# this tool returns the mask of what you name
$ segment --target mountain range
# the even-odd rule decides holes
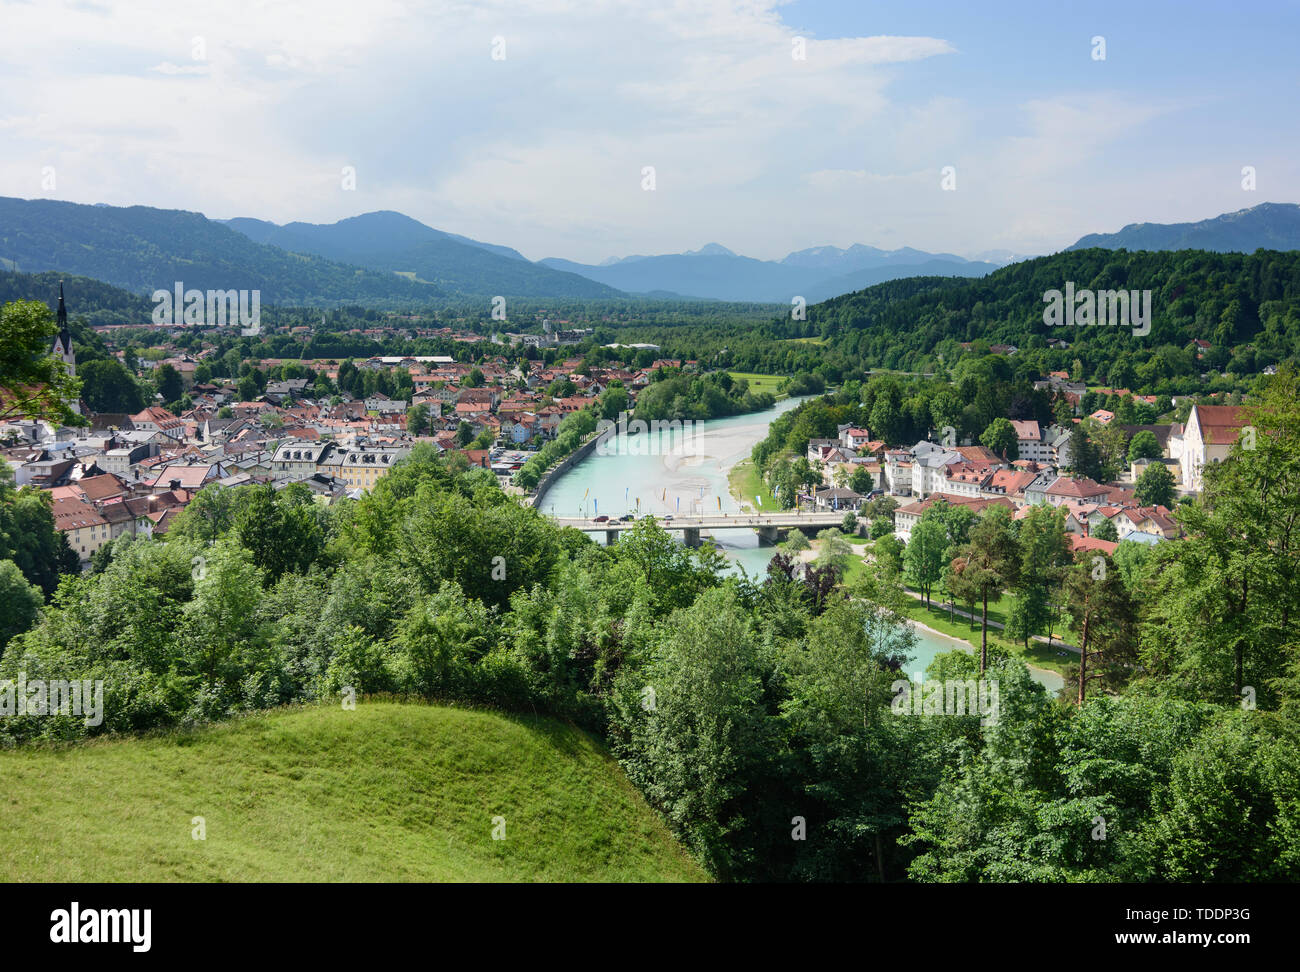
[[[789,303],[796,295],[815,302],[891,279],[912,276],[984,276],[1000,264],[969,261],[951,254],[932,254],[910,248],[887,251],[857,243],[847,249],[826,245],[794,252],[775,262],[742,256],[715,242],[696,250],[683,253],[608,259],[594,266],[557,258],[546,258],[540,261],[545,266],[578,274],[629,293],[660,296],[688,296],[722,300]]]
[[[249,217],[215,221],[198,213],[138,206],[122,207],[0,197],[0,270],[39,273],[44,271],[85,276],[143,296],[182,281],[188,289],[260,289],[265,304],[333,306],[362,303],[379,308],[429,306],[459,299],[497,296],[532,298],[617,299],[630,296],[789,303],[796,295],[814,303],[895,279],[925,276],[983,277],[1017,256],[992,250],[984,261],[905,247],[891,251],[865,245],[814,247],[793,252],[779,260],[757,260],[714,242],[687,253],[614,257],[595,265],[550,257],[533,263],[512,248],[441,231],[394,211],[371,212],[328,224],[294,222],[283,225]],[[1187,224],[1132,224],[1115,233],[1086,235],[1068,250],[1096,247],[1154,250],[1194,248],[1221,252],[1300,249],[1300,205],[1265,203],[1249,209]],[[22,291],[28,285],[10,277],[5,289]]]
[[[1216,252],[1252,252],[1260,248],[1283,251],[1300,249],[1300,204],[1263,203],[1254,207],[1195,222],[1171,224],[1137,223],[1128,225],[1116,233],[1086,235],[1068,249],[1074,250],[1095,247],[1111,249],[1148,250],[1198,249]]]

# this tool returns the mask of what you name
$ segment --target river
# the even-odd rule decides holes
[[[729,494],[728,473],[735,464],[749,457],[754,445],[765,437],[772,420],[805,400],[801,397],[782,400],[766,411],[695,423],[689,434],[673,431],[648,431],[636,437],[635,455],[631,449],[619,449],[613,454],[592,453],[554,481],[540,506],[541,513],[560,516],[606,515],[616,517],[625,513],[686,514],[705,512],[739,512],[740,506]],[[747,530],[721,530],[712,538],[736,570],[761,577],[776,549],[759,546],[757,534]],[[917,627],[917,651],[906,671],[923,670],[938,652],[967,647],[966,643]],[[1064,682],[1056,673],[1031,668],[1034,677],[1052,691]],[[603,542],[603,532],[595,538]]]

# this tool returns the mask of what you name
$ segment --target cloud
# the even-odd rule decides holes
[[[39,196],[42,167],[57,168],[59,199],[197,209],[213,216],[328,221],[375,209],[398,209],[439,228],[517,247],[531,258],[553,255],[595,261],[611,253],[681,251],[715,239],[745,254],[774,257],[808,245],[861,242],[965,251],[1044,246],[1080,217],[1096,223],[1098,199],[1119,148],[1189,105],[1135,100],[1130,92],[1051,92],[1000,99],[993,118],[958,89],[911,83],[942,65],[966,64],[978,74],[995,68],[941,35],[820,37],[787,24],[779,0],[683,0],[634,4],[612,0],[399,0],[199,3],[150,0],[28,4],[0,1],[8,34],[23,38],[0,63],[0,194]],[[941,192],[938,173],[945,164],[958,167],[958,192]],[[655,166],[658,187],[642,190],[642,167]],[[345,165],[356,170],[356,191],[341,188]],[[1116,200],[1142,194],[1111,185]]]

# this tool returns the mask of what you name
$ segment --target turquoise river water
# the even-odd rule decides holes
[[[658,516],[740,511],[740,504],[729,494],[728,473],[732,466],[749,457],[753,446],[766,436],[770,423],[781,414],[797,406],[801,399],[785,399],[763,412],[698,422],[688,429],[648,431],[625,439],[611,439],[612,448],[596,451],[556,479],[538,508],[549,516],[618,515],[640,512]],[[757,534],[747,530],[721,530],[712,538],[736,570],[761,577],[775,551],[774,547],[760,547]],[[917,646],[906,673],[922,672],[939,652],[968,647],[967,643],[916,626]],[[1054,672],[1032,669],[1035,678],[1051,690],[1060,688],[1064,680]],[[594,535],[603,543],[603,534]]]

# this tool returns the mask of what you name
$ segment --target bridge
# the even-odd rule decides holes
[[[761,543],[776,543],[781,530],[795,529],[817,530],[841,526],[845,511],[809,512],[786,511],[778,513],[746,513],[673,516],[669,518],[658,516],[653,517],[662,529],[683,531],[685,544],[699,547],[701,530],[713,531],[723,529],[751,529],[757,531]],[[633,528],[641,520],[652,518],[650,513],[633,521],[625,522],[614,519],[603,521],[581,517],[549,517],[559,527],[572,527],[587,532],[605,532],[607,543],[614,543],[619,532]]]

